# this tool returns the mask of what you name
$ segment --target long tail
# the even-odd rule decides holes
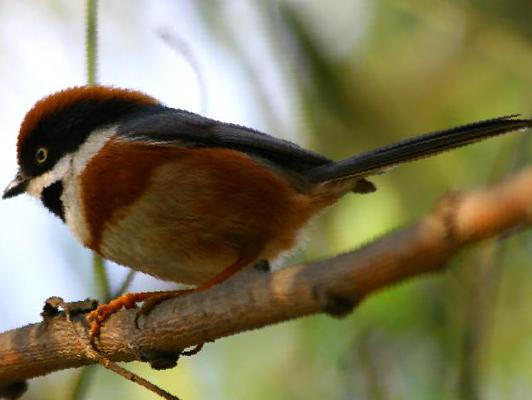
[[[309,181],[314,183],[357,178],[363,178],[380,172],[396,165],[442,152],[488,138],[513,131],[526,129],[532,127],[532,119],[519,119],[517,114],[477,122],[404,140],[336,162],[311,169],[306,175]]]

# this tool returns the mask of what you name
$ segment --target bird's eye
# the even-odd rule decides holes
[[[47,159],[48,155],[48,151],[46,148],[42,147],[41,147],[37,149],[35,155],[35,159],[38,164],[40,164],[44,163]]]

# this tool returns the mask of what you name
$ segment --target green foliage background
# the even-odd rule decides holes
[[[359,1],[356,7],[345,7],[346,1],[248,1],[259,18],[277,68],[291,94],[290,99],[276,99],[264,85],[262,65],[241,37],[246,34],[239,22],[224,18],[225,1],[192,2],[201,12],[202,22],[220,47],[224,47],[246,71],[251,97],[260,104],[258,114],[267,121],[272,133],[289,137],[336,159],[412,135],[479,119],[516,113],[532,116],[532,3],[527,0],[448,0],[444,1],[396,0]],[[141,364],[131,364],[132,369],[186,400],[201,399],[529,399],[532,392],[532,268],[532,237],[530,232],[516,232],[508,239],[490,241],[463,252],[444,273],[411,280],[369,298],[352,315],[340,321],[323,316],[311,317],[209,343],[197,357],[182,360],[176,370],[156,372]],[[367,196],[348,196],[316,221],[307,232],[305,249],[293,259],[315,259],[346,251],[423,215],[443,193],[457,189],[468,189],[503,177],[531,161],[530,135],[515,134],[402,167],[374,179],[380,191]],[[95,369],[81,398],[152,398],[148,393],[102,369]],[[34,380],[27,398],[68,399],[79,371],[69,371]],[[282,131],[285,124],[275,110],[281,100],[290,102],[292,132]],[[123,7],[136,7],[136,2],[124,2]]]

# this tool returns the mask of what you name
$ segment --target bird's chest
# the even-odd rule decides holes
[[[126,178],[120,176],[128,171],[115,171],[99,192],[87,193],[86,178],[97,171],[89,169],[77,177],[69,176],[63,195],[66,222],[72,231],[85,245],[109,260],[158,277],[163,279],[192,284],[201,283],[222,270],[236,260],[239,255],[238,250],[225,242],[227,233],[212,233],[211,229],[220,229],[218,221],[211,221],[207,224],[202,218],[191,217],[175,182],[168,182],[155,176],[154,183],[148,195],[136,196],[131,200],[120,188],[120,181],[131,182]],[[130,194],[134,189],[130,188]]]
[[[204,220],[191,213],[197,206],[193,195],[182,188],[181,181],[175,172],[181,170],[179,162],[179,151],[162,148],[157,151],[149,151],[138,145],[111,140],[91,159],[78,168],[73,167],[64,178],[64,189],[62,197],[64,208],[65,221],[72,231],[84,245],[115,262],[166,279],[189,283],[199,283],[234,261],[239,253],[218,236],[214,238]],[[201,197],[201,186],[194,181],[194,194]]]

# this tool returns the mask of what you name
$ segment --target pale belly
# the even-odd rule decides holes
[[[128,215],[117,223],[105,229],[98,251],[105,258],[162,279],[181,283],[197,285],[205,282],[212,278],[238,260],[238,252],[230,247],[221,245],[213,238],[209,239],[208,233],[200,234],[194,231],[194,221],[184,221],[180,226],[174,215],[165,222],[163,218],[150,216],[149,210],[145,210],[137,205]]]

